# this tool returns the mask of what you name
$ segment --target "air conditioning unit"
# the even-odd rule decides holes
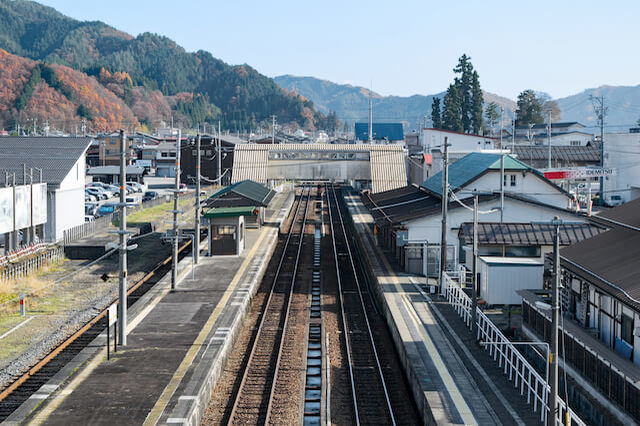
[[[634,330],[634,336],[640,336],[640,327],[636,327]]]

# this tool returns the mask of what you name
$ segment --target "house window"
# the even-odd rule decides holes
[[[633,333],[633,318],[623,314],[622,317],[621,338],[626,342],[631,345],[633,345],[632,337]]]
[[[161,155],[161,157],[168,157],[168,153],[166,152],[162,152]]]
[[[510,175],[510,186],[515,187],[516,185],[516,175]]]
[[[192,150],[192,156],[195,157],[197,156],[197,150]]]
[[[507,179],[508,175],[504,175],[503,178],[503,186],[506,187],[507,185]]]
[[[579,146],[581,145],[579,140],[573,140],[575,141],[570,141],[570,145],[573,146]]]

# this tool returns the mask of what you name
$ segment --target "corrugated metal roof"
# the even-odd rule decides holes
[[[245,181],[238,182],[220,190],[214,194],[205,201],[205,205],[211,205],[216,200],[230,193],[234,193],[253,201],[260,206],[266,207],[274,196],[275,192],[256,182],[249,180],[243,180]]]
[[[254,214],[256,207],[254,206],[242,206],[238,207],[225,207],[213,208],[204,213],[203,217],[208,218],[228,217],[243,216],[249,216]]]
[[[512,223],[492,223],[478,223],[478,244],[485,245],[537,246],[554,244],[554,226],[550,224]],[[565,224],[560,227],[560,245],[570,245],[595,236],[604,231],[603,227],[587,223],[583,224]],[[466,222],[461,225],[458,235],[460,241],[467,245],[473,244],[473,223]]]
[[[26,164],[28,173],[30,168],[34,168],[34,180],[39,179],[39,172],[36,168],[42,169],[43,181],[51,185],[59,185],[64,179],[88,148],[91,142],[91,138],[59,137],[0,137],[0,173],[8,172],[16,175],[16,183],[21,185],[23,178],[23,164]]]
[[[551,156],[552,160],[560,160],[568,162],[588,162],[599,163],[600,159],[600,148],[593,146],[551,146]],[[547,160],[549,155],[548,146],[540,146],[514,145],[514,153],[521,161]]]
[[[452,191],[456,191],[468,183],[476,179],[488,170],[500,169],[500,154],[484,153],[471,153],[452,163],[449,167],[449,184]],[[421,184],[424,188],[441,197],[442,195],[442,170]],[[526,170],[531,168],[518,160],[506,154],[504,160],[504,170]]]
[[[372,138],[375,140],[382,140],[397,141],[404,140],[403,123],[372,123]],[[355,123],[355,134],[357,140],[365,141],[368,140],[368,130],[369,126],[368,123]]]

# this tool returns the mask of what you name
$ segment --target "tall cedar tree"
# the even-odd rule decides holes
[[[495,128],[499,118],[501,114],[498,110],[499,106],[496,102],[490,102],[487,106],[485,111],[485,115],[487,126],[493,134],[495,132]]]
[[[483,119],[482,115],[483,105],[483,98],[478,75],[470,61],[471,58],[464,54],[459,58],[459,62],[453,70],[458,75],[454,80],[455,96],[445,96],[444,100],[443,119],[443,128],[468,133],[472,132],[479,133],[483,126]],[[452,115],[454,111],[458,111],[455,119]],[[451,91],[451,86],[447,94]]]
[[[463,127],[461,117],[461,102],[456,84],[451,84],[447,90],[447,92],[444,98],[444,108],[442,113],[443,129],[452,131],[463,132]]]
[[[440,98],[436,97],[434,97],[432,101],[432,111],[431,115],[432,123],[432,127],[436,129],[441,129],[442,127],[442,118],[440,108]]]
[[[519,94],[517,102],[517,116],[516,125],[520,127],[532,124],[541,124],[545,122],[542,113],[542,104],[536,95],[534,91],[529,89],[524,91]]]
[[[472,75],[471,98],[472,102],[471,103],[472,108],[471,111],[471,120],[472,130],[474,134],[479,134],[482,129],[483,125],[483,95],[480,86],[478,73],[474,70]]]

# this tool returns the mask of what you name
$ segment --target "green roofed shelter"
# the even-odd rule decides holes
[[[230,207],[247,206],[267,207],[271,200],[276,193],[261,184],[251,180],[243,180],[220,190],[207,199],[204,203],[204,206],[209,208],[218,207]]]
[[[257,206],[239,206],[237,207],[223,207],[213,208],[204,213],[203,218],[221,218],[225,217],[246,216],[250,216],[256,214]]]
[[[449,165],[449,185],[452,191],[456,191],[479,178],[491,170],[500,170],[500,154],[486,153],[471,153]],[[421,186],[439,197],[442,197],[442,170],[424,182]],[[504,171],[530,171],[542,175],[522,162],[509,155],[504,155]]]

